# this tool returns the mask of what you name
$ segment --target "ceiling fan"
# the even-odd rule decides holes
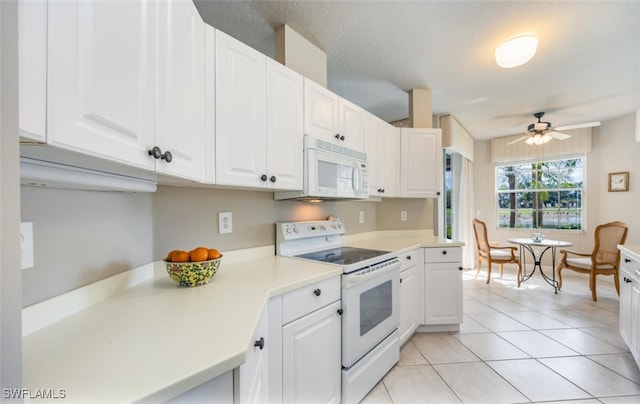
[[[538,121],[528,126],[528,133],[521,137],[508,143],[507,145],[514,144],[523,140],[530,145],[540,145],[548,142],[554,139],[563,140],[571,137],[571,135],[559,132],[560,131],[601,126],[601,122],[597,121],[571,125],[552,127],[550,122],[542,122],[541,119],[544,116],[545,112],[538,112],[533,115]]]

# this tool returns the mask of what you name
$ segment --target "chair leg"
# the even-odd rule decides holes
[[[500,266],[500,278],[504,277],[503,276],[503,268],[504,264],[501,263]]]
[[[614,278],[614,283],[618,296],[620,296],[620,291],[619,276],[618,272],[617,272],[613,274]]]
[[[557,288],[559,291],[562,287],[562,277],[561,272],[563,268],[564,268],[562,263],[561,262],[557,269],[558,277],[558,283]]]
[[[489,284],[491,279],[491,272],[492,266],[491,261],[488,261],[488,269],[487,282],[485,283]]]
[[[595,272],[592,271],[590,274],[590,280],[589,278],[591,293],[592,291],[592,297],[594,301],[597,301],[596,290],[596,277]]]
[[[517,276],[518,288],[520,287],[521,281],[521,265],[518,261],[517,265],[518,269],[517,272]]]

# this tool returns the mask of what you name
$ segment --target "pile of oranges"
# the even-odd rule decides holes
[[[205,247],[198,247],[188,252],[181,250],[173,250],[169,252],[166,258],[166,262],[197,262],[210,260],[220,258],[221,254],[218,250],[213,248],[209,249]]]

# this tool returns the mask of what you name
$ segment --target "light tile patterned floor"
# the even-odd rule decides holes
[[[402,347],[400,361],[364,399],[362,404],[466,403],[519,403],[566,402],[619,404],[624,403],[640,403],[640,372],[619,334],[619,300],[610,277],[598,277],[598,302],[592,301],[586,276],[578,274],[566,274],[562,290],[557,295],[537,274],[519,287],[506,267],[504,278],[492,278],[490,285],[486,284],[486,272],[475,278],[475,271],[464,271],[464,320],[459,333],[418,333]]]

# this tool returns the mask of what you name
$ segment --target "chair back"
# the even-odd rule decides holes
[[[473,225],[476,241],[478,252],[483,252],[489,254],[489,242],[488,240],[486,224],[480,220],[473,218]]]
[[[620,252],[617,247],[620,244],[624,244],[627,234],[628,228],[626,224],[618,221],[608,223],[596,226],[595,233],[595,243],[592,255],[592,259],[601,264],[606,263],[614,265],[617,265],[619,261]]]

